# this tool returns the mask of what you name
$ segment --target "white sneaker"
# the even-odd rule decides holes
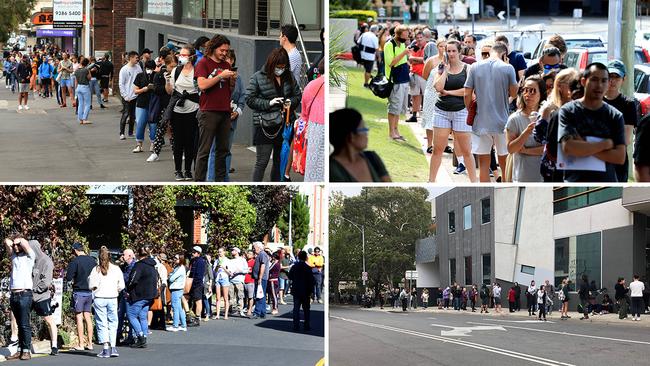
[[[28,105],[25,105],[24,108],[25,110],[29,110],[30,109]]]
[[[146,161],[148,162],[152,162],[160,160],[159,159],[159,158],[158,154],[154,153],[152,153],[148,158]]]
[[[22,105],[19,105],[18,108],[19,111],[23,109]]]
[[[187,328],[185,327],[180,327],[179,326],[178,331],[187,332]]]
[[[166,331],[171,332],[178,332],[179,330],[179,328],[178,327],[168,326],[167,328],[166,326]]]
[[[134,153],[138,153],[143,151],[141,146],[140,145],[136,145],[136,147],[131,151]]]
[[[125,140],[125,135],[123,134],[121,134],[119,138],[121,140]]]

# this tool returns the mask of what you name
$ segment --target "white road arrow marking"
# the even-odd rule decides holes
[[[505,11],[501,10],[503,11],[500,11],[497,15],[497,17],[501,20],[505,20],[504,14],[505,16]]]
[[[468,334],[474,331],[484,331],[495,330],[506,331],[506,329],[501,326],[495,325],[490,325],[486,326],[480,325],[481,326],[462,327],[458,327],[445,325],[435,324],[430,325],[436,327],[449,328],[453,329],[448,331],[442,330],[441,332],[441,336],[464,336],[462,337],[471,336]]]

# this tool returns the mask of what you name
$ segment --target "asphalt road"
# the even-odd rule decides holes
[[[331,307],[329,314],[330,344],[330,362],[330,366],[349,365],[360,362],[365,365],[487,365],[546,365],[550,366],[591,365],[648,365],[650,338],[649,327],[643,322],[614,323],[584,322],[574,318],[565,321],[557,320],[558,312],[547,322],[540,322],[526,317],[486,316],[478,314],[456,313],[452,311],[412,312],[364,310],[357,307]],[[643,320],[650,323],[650,316]]]
[[[29,101],[30,110],[17,111],[17,95],[6,89],[4,79],[0,84],[0,181],[5,182],[175,182],[173,157],[169,141],[162,149],[159,161],[151,163],[144,162],[150,155],[148,129],[145,133],[144,153],[132,153],[135,143],[134,139],[119,140],[119,127],[121,104],[119,99],[110,97],[106,109],[100,109],[94,96],[89,119],[91,125],[80,126],[68,99],[68,108],[59,108],[55,98],[45,99],[30,94]],[[233,143],[232,154],[232,166],[236,171],[230,175],[232,182],[251,182],[256,156],[253,147]],[[292,181],[302,181],[302,175],[292,174]],[[264,179],[268,181],[271,167],[268,166]]]
[[[147,349],[131,349],[127,347],[118,347],[121,357],[109,360],[100,359],[95,356],[102,350],[96,344],[93,352],[62,352],[56,357],[50,356],[34,358],[30,364],[37,365],[85,365],[104,365],[108,363],[116,365],[193,365],[214,365],[245,366],[269,364],[269,360],[290,360],[292,365],[314,366],[324,355],[324,305],[312,304],[312,332],[296,332],[292,331],[291,303],[288,305],[280,305],[280,315],[276,316],[267,315],[266,319],[253,320],[246,318],[232,317],[228,320],[211,320],[198,327],[189,328],[187,333],[181,332],[174,333],[154,330],[149,337]]]

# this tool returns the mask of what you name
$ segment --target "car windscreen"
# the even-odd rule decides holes
[[[571,39],[565,41],[568,49],[572,48],[585,47],[583,48],[603,47],[603,44],[601,40],[595,39]]]
[[[590,64],[594,62],[598,62],[602,63],[606,65],[608,62],[607,52],[603,51],[596,52],[590,52],[588,58],[587,64]],[[635,64],[641,64],[646,62],[644,53],[640,50],[635,50]]]

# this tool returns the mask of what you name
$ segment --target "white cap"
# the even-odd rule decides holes
[[[193,249],[193,251],[197,252],[201,254],[202,252],[202,248],[199,246],[194,246]]]

